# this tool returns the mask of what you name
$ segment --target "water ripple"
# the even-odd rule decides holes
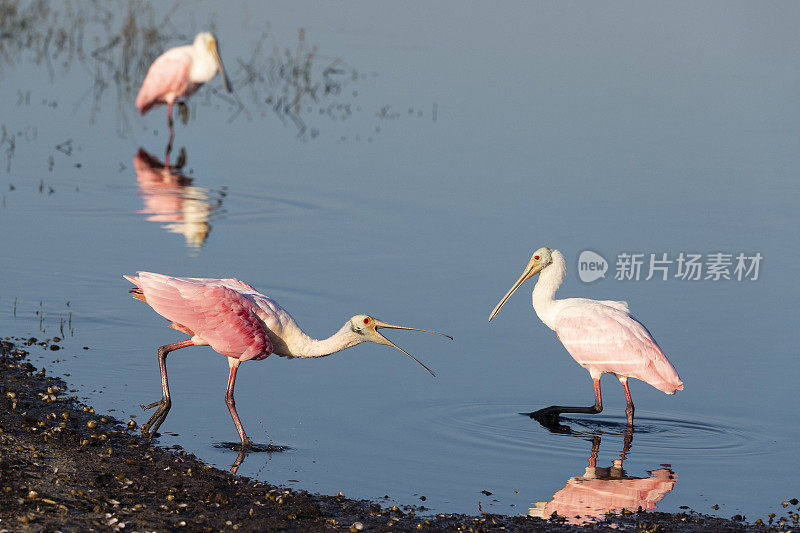
[[[624,416],[603,415],[592,417],[561,417],[562,433],[552,433],[531,418],[520,413],[519,404],[459,403],[440,403],[422,408],[424,418],[432,419],[430,426],[438,433],[437,437],[456,446],[470,447],[474,446],[507,454],[538,454],[583,457],[586,452],[585,440],[595,435],[623,435],[626,427]],[[723,457],[734,458],[769,454],[778,451],[773,446],[774,431],[768,431],[749,421],[720,417],[711,418],[698,415],[679,417],[661,412],[637,412],[634,434],[634,447],[637,458],[654,460],[658,462],[680,458],[691,462]]]

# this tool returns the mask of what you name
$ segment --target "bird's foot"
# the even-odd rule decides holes
[[[177,103],[178,111],[178,115],[181,122],[184,125],[188,124],[189,116],[189,109],[187,104],[182,101]]]
[[[147,406],[142,404],[141,407],[145,410],[150,409],[157,406],[159,408],[156,411],[147,422],[141,425],[141,431],[143,436],[149,440],[155,435],[158,429],[165,419],[171,407],[171,402],[169,398],[162,398],[162,399]]]
[[[560,420],[560,415],[563,411],[556,406],[549,406],[551,407],[544,408],[529,414],[530,418],[531,418],[536,420],[544,425],[556,423]]]
[[[569,426],[559,423],[561,422],[560,417],[561,411],[553,406],[527,414],[531,419],[535,420],[543,427],[552,433],[563,434],[573,434],[572,430]]]
[[[148,405],[141,403],[140,406],[144,412],[145,411],[148,410],[152,408],[160,405],[163,402],[163,398],[162,400],[154,402]]]

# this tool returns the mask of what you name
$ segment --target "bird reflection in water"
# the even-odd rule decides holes
[[[182,151],[177,165],[171,166],[168,159],[163,163],[140,148],[133,160],[140,195],[145,206],[138,212],[147,215],[146,220],[165,223],[161,226],[169,232],[184,235],[187,247],[198,252],[208,237],[211,227],[208,221],[221,211],[222,193],[211,191],[205,188],[192,186],[192,178],[187,177],[181,172],[182,165],[181,160],[185,160],[185,152]]]
[[[555,514],[566,519],[568,524],[580,524],[604,517],[607,512],[612,511],[620,512],[624,509],[630,511],[655,509],[658,502],[673,489],[676,482],[676,476],[669,465],[662,464],[660,468],[648,472],[649,477],[637,477],[628,475],[622,465],[629,452],[633,438],[633,430],[626,430],[623,449],[618,458],[608,467],[597,467],[597,458],[601,441],[600,435],[593,435],[588,467],[582,475],[571,477],[565,487],[555,493],[549,502],[537,502],[529,510],[529,515],[548,519]]]

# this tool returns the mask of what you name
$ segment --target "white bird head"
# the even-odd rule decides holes
[[[436,375],[425,365],[413,356],[382,335],[378,330],[382,328],[391,329],[397,329],[426,332],[443,336],[453,340],[450,336],[442,333],[421,329],[409,327],[394,325],[384,322],[367,315],[355,315],[350,319],[349,323],[353,332],[357,337],[357,342],[363,342],[367,341],[379,344],[391,346],[396,348],[414,360],[434,376]]]
[[[200,54],[208,56],[212,58],[222,77],[224,89],[228,92],[232,92],[230,81],[225,72],[223,64],[220,56],[218,42],[214,35],[209,32],[203,32],[196,35],[193,46]]]
[[[552,251],[547,247],[542,247],[535,251],[520,277],[493,310],[489,317],[489,323],[509,298],[524,282],[538,273],[543,269],[552,263]]]

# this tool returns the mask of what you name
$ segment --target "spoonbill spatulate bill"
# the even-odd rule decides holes
[[[435,376],[429,368],[380,333],[379,329],[396,329],[426,332],[453,338],[441,333],[409,327],[393,325],[366,315],[354,315],[335,334],[324,340],[313,339],[301,330],[293,318],[275,301],[257,291],[247,283],[234,279],[186,278],[139,271],[137,276],[123,276],[137,287],[130,290],[134,298],[149,304],[156,312],[171,322],[170,327],[190,335],[189,339],[162,346],[157,350],[162,386],[162,399],[147,406],[142,405],[143,409],[158,408],[146,424],[142,424],[142,434],[151,438],[166,418],[171,406],[166,364],[167,355],[171,352],[185,347],[206,345],[228,358],[229,372],[225,400],[242,443],[242,450],[252,446],[237,413],[234,398],[234,386],[238,368],[243,361],[264,359],[271,354],[293,358],[316,358],[323,357],[367,341],[394,347],[403,352]]]
[[[490,322],[512,294],[528,279],[540,273],[532,294],[533,307],[538,316],[545,325],[554,331],[574,360],[589,372],[594,384],[595,405],[588,407],[551,406],[530,415],[538,420],[556,420],[561,413],[598,413],[602,411],[600,380],[603,373],[614,373],[622,384],[627,402],[626,413],[628,426],[633,424],[634,406],[628,386],[628,377],[639,379],[668,394],[684,389],[683,384],[677,373],[647,329],[629,313],[628,303],[619,301],[601,301],[579,298],[555,299],[555,293],[566,276],[566,265],[563,255],[557,250],[542,247],[534,252],[523,273],[490,314]]]
[[[135,103],[141,114],[145,114],[151,108],[160,104],[166,104],[168,124],[172,130],[172,106],[178,100],[187,98],[195,92],[205,83],[211,80],[219,70],[225,91],[231,92],[230,82],[225,72],[219,52],[217,40],[212,33],[202,32],[195,37],[193,44],[171,48],[158,57],[149,68],[138,94]]]

